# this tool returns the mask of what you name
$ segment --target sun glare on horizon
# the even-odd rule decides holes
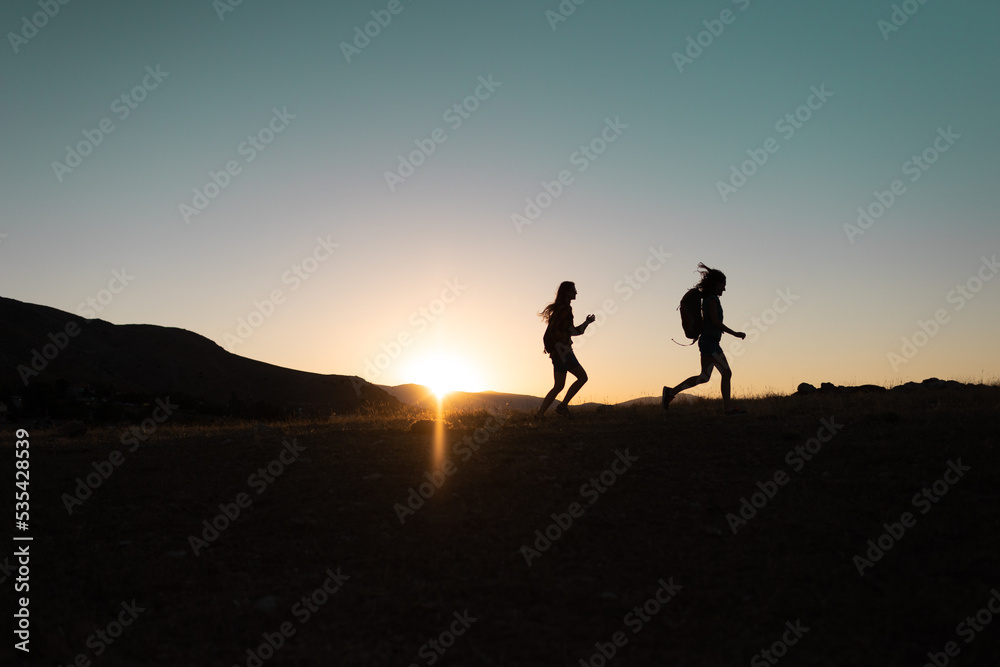
[[[458,391],[476,392],[484,390],[484,382],[479,372],[459,358],[443,353],[438,353],[421,359],[413,363],[407,370],[406,376],[409,381],[429,388],[439,399],[451,392]]]

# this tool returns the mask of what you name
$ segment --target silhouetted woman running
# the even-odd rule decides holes
[[[567,371],[576,377],[576,381],[571,385],[561,403],[556,409],[556,413],[571,418],[568,407],[570,401],[588,380],[588,376],[576,357],[572,349],[572,336],[583,334],[588,326],[596,319],[593,314],[589,314],[581,325],[573,326],[573,315],[570,302],[576,298],[577,293],[574,282],[567,281],[560,284],[555,301],[547,306],[539,315],[548,323],[543,337],[544,351],[549,354],[553,364],[554,386],[546,396],[536,414],[536,418],[542,418],[548,408],[565,385]]]
[[[724,332],[744,340],[746,333],[734,331],[723,324],[723,311],[719,298],[726,289],[726,275],[699,262],[698,267],[702,277],[697,287],[702,293],[703,330],[698,340],[698,346],[701,353],[701,373],[685,380],[674,388],[663,386],[662,405],[665,410],[677,394],[692,387],[708,382],[712,374],[713,368],[718,368],[721,375],[721,389],[725,415],[745,415],[746,411],[733,407],[730,400],[732,371],[721,347],[721,337]]]

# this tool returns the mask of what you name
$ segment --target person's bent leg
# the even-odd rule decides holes
[[[554,384],[553,388],[545,397],[541,406],[536,414],[538,417],[543,416],[546,411],[554,401],[556,397],[562,390],[565,385],[566,375],[566,371],[562,371],[554,370]]]
[[[578,365],[574,368],[572,367],[568,370],[576,377],[576,381],[569,388],[562,402],[562,405],[567,405],[589,379],[587,374],[583,367]]]
[[[701,374],[689,378],[670,390],[672,397],[685,390],[704,383],[710,380],[715,363],[712,357],[703,355],[701,358],[702,368]]]

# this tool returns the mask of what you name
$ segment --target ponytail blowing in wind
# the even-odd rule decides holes
[[[725,274],[719,270],[707,266],[703,263],[699,262],[698,267],[698,271],[702,277],[698,284],[694,287],[704,292],[707,287],[710,291],[712,287],[727,280]]]
[[[564,281],[558,287],[555,301],[546,306],[539,314],[547,323],[551,320],[554,314],[560,310],[564,310],[570,307],[570,302],[575,295],[575,284],[571,281]]]

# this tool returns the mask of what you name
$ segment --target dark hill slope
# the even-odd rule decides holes
[[[0,297],[0,396],[29,395],[46,389],[61,394],[69,387],[85,385],[107,395],[127,393],[149,396],[180,396],[212,407],[256,406],[274,410],[353,412],[366,403],[398,404],[395,398],[357,377],[317,374],[284,368],[232,354],[205,337],[183,329],[149,325],[115,325],[98,319],[90,320],[59,310]]]

